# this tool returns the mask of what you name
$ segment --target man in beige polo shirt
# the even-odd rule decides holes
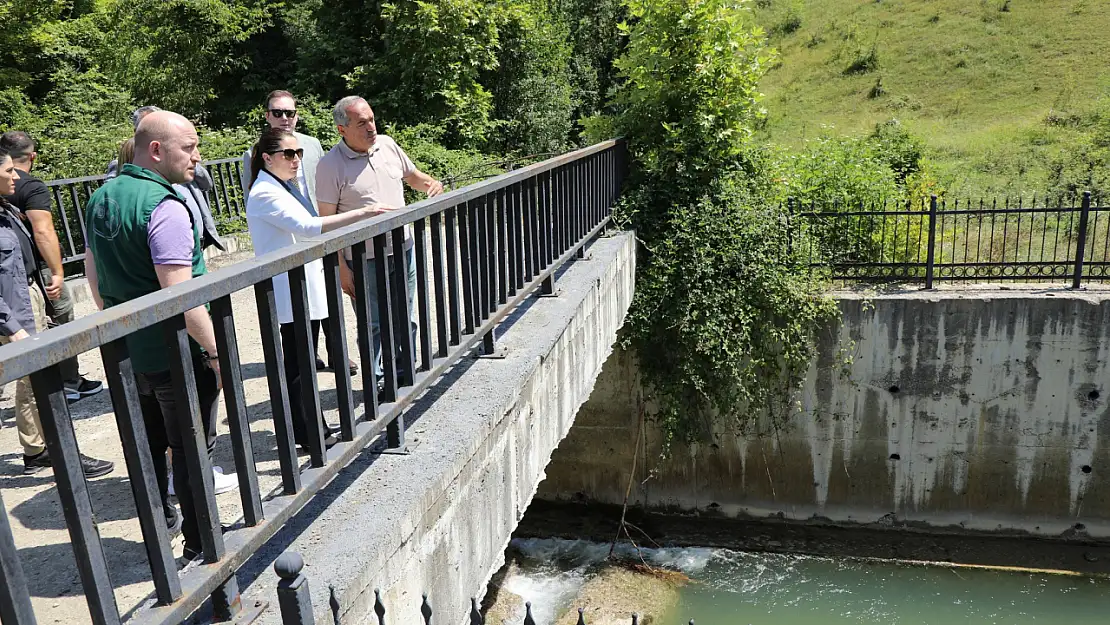
[[[374,114],[368,103],[359,96],[348,96],[337,102],[332,114],[342,139],[320,160],[316,173],[316,196],[320,215],[324,216],[370,206],[383,213],[403,208],[405,204],[403,182],[431,197],[441,194],[443,187],[439,181],[420,171],[392,138],[377,134]],[[376,262],[370,249],[368,273],[371,283],[371,329],[375,361],[374,374],[380,384],[382,377]],[[407,290],[410,311],[416,287],[412,227],[407,225],[404,250]],[[354,297],[353,273],[347,264],[339,264],[343,291]],[[387,264],[391,283],[398,279],[393,262]],[[414,345],[416,325],[411,324]],[[394,254],[391,242],[386,253]],[[350,262],[350,250],[346,255]]]

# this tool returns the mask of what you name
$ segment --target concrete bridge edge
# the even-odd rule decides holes
[[[362,454],[248,564],[254,578],[244,592],[244,600],[265,599],[272,607],[256,622],[279,625],[272,561],[286,549],[304,555],[317,623],[333,623],[328,588],[335,587],[341,623],[372,623],[375,588],[381,590],[390,623],[420,623],[421,593],[428,592],[438,621],[465,623],[471,596],[481,598],[492,575],[501,567],[510,536],[537,491],[552,453],[569,431],[579,407],[588,399],[624,319],[634,291],[636,248],[634,234],[623,232],[594,242],[585,259],[571,264],[559,278],[559,297],[532,299],[518,311],[498,342],[508,350],[504,360],[485,359],[469,360],[444,392],[412,412],[420,416],[408,430],[410,443],[405,455]]]

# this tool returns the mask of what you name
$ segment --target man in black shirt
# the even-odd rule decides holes
[[[35,258],[45,262],[46,266],[42,273],[42,282],[48,303],[47,310],[52,325],[64,324],[74,319],[74,305],[69,286],[65,283],[61,251],[53,220],[53,207],[50,192],[46,184],[30,173],[37,155],[35,143],[24,131],[12,131],[0,135],[0,145],[8,151],[16,168],[21,172],[14,194],[4,197],[22,213],[24,223],[33,234],[36,254]],[[60,363],[68,401],[73,401],[100,392],[103,388],[103,382],[85,379],[79,372],[77,359],[73,358]],[[33,261],[34,266],[40,265],[39,261]]]

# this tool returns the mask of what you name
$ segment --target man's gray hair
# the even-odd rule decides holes
[[[147,105],[139,108],[132,112],[131,117],[132,126],[137,130],[139,124],[145,116],[151,113],[162,110],[160,107],[153,105]]]
[[[364,97],[352,95],[344,97],[337,102],[333,110],[333,117],[336,124],[344,126],[349,125],[350,119],[347,111],[353,105],[359,102],[365,102]]]

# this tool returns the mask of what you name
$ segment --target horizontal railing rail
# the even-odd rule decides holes
[[[1096,204],[1090,193],[1084,193],[1079,204],[1023,202],[946,201],[933,196],[922,208],[900,207],[888,211],[876,206],[844,211],[840,206],[798,206],[792,201],[787,205],[795,226],[805,229],[803,256],[812,268],[829,271],[831,278],[837,281],[922,283],[929,290],[939,281],[989,282],[1000,281],[1060,282],[1079,289],[1084,283],[1110,281],[1110,206]]]
[[[97,530],[58,365],[67,358],[98,348],[104,365],[155,588],[154,603],[135,612],[131,623],[179,623],[211,596],[217,615],[234,614],[239,606],[236,570],[360,451],[385,432],[385,444],[393,449],[404,445],[403,409],[476,346],[491,354],[496,346],[495,327],[510,311],[537,291],[553,295],[555,272],[606,227],[627,168],[623,142],[609,141],[518,169],[290,247],[231,266],[0,347],[0,384],[30,376],[88,608],[95,625],[120,623],[111,577]],[[160,323],[168,340],[171,377],[194,422],[182,425],[190,474],[207,476],[212,468],[204,446],[184,312],[210,303],[232,448],[240,489],[244,523],[222,534],[211,479],[194,479],[190,490],[197,503],[205,566],[187,568],[179,575],[174,564],[125,337]],[[349,247],[353,257],[357,351],[362,368],[363,412],[356,412],[350,371],[335,367],[340,444],[325,448],[323,426],[308,428],[309,469],[298,469],[272,277],[289,274],[297,359],[301,371],[315,371],[304,264],[323,258],[330,327],[329,351],[340,364],[349,357],[338,265]],[[256,470],[231,295],[249,287],[255,295],[260,330],[281,476],[281,494],[262,502]],[[0,514],[0,610],[5,625],[34,623],[31,601],[5,512]],[[373,278],[367,270],[372,249],[377,282],[381,341],[382,363],[384,378],[380,392],[375,380],[370,325]],[[319,423],[320,395],[314,374],[296,378],[307,423]],[[405,254],[386,253],[391,242],[400,251],[408,228],[414,233],[416,292],[390,274],[405,275]]]

